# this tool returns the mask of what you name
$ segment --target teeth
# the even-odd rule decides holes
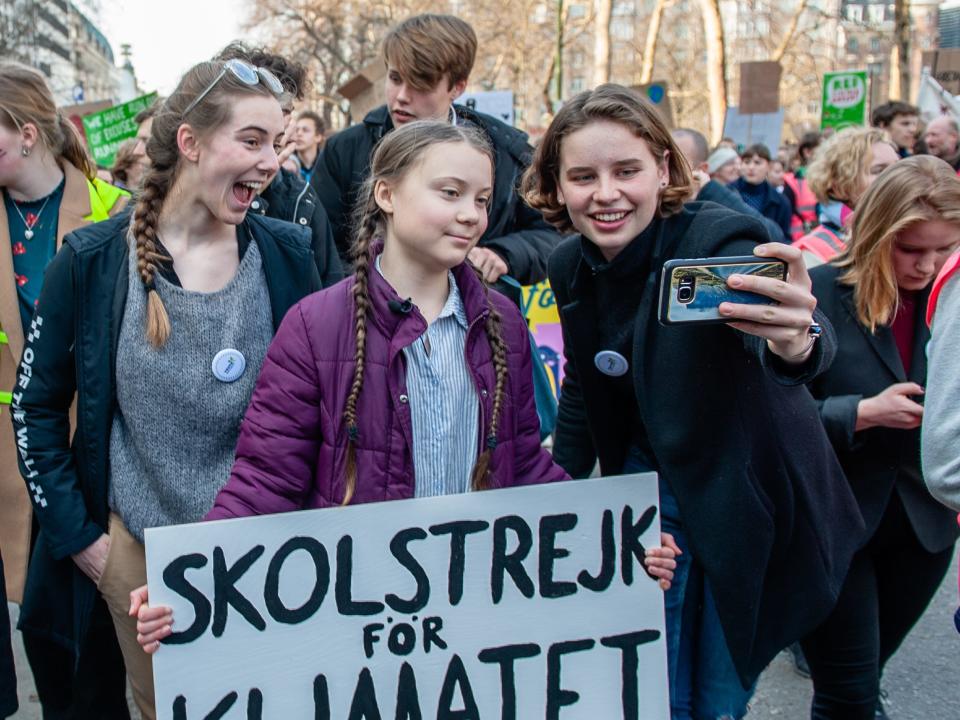
[[[244,181],[239,183],[240,184],[246,187],[253,189],[254,191],[258,191],[262,186],[262,182],[254,181]]]
[[[626,216],[626,212],[619,212],[617,213],[606,213],[596,214],[594,217],[602,222],[614,222],[619,220]]]

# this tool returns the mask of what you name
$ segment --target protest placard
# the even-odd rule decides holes
[[[738,108],[741,115],[750,115],[775,113],[780,109],[779,96],[779,88],[782,71],[781,65],[775,61],[756,61],[740,63],[740,92]]]
[[[157,93],[151,93],[134,99],[126,103],[84,116],[82,120],[89,148],[96,164],[102,167],[112,167],[117,150],[123,141],[135,137],[137,132],[135,118],[137,114],[151,105],[157,99]]]
[[[866,122],[867,86],[867,71],[824,73],[821,124],[821,128],[833,127],[839,129],[852,126],[863,126]]]
[[[733,139],[741,149],[756,143],[763,143],[775,154],[780,145],[785,110],[781,109],[774,113],[748,114],[741,114],[737,107],[728,107],[726,112],[723,135]]]
[[[922,55],[922,66],[930,69],[930,74],[946,91],[955,96],[960,94],[960,49],[954,48],[944,48],[930,51],[924,51]]]
[[[662,591],[642,567],[645,549],[659,544],[656,476],[652,473],[423,499],[398,501],[146,530],[146,548],[151,603],[174,608],[174,633],[153,659],[158,719],[173,720],[204,718],[359,720],[433,718],[443,719],[664,720],[669,717]]]
[[[521,298],[522,310],[537,349],[540,360],[546,371],[554,397],[558,398],[563,376],[564,357],[562,332],[556,298],[547,279],[534,285],[523,287]]]
[[[456,99],[456,104],[490,115],[509,125],[514,125],[514,93],[509,90],[495,90],[489,91],[467,92]]]

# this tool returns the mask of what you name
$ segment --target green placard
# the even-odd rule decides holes
[[[851,126],[860,126],[866,124],[867,78],[867,71],[846,71],[848,72],[825,73],[824,78],[821,129],[829,127],[840,128]]]
[[[151,105],[158,98],[155,92],[137,98],[131,101],[83,117],[82,120],[89,148],[97,165],[108,168],[113,165],[117,149],[122,142],[136,136],[137,126],[134,119],[138,113]]]

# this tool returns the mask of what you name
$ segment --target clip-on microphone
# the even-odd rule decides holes
[[[408,298],[402,301],[394,300],[388,301],[388,306],[391,311],[398,314],[409,314],[413,308],[412,298]]]

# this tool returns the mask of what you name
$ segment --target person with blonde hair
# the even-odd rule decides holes
[[[920,464],[920,433],[927,368],[926,347],[931,335],[923,319],[934,278],[960,243],[960,179],[947,163],[931,156],[913,156],[884,171],[858,201],[847,250],[832,263],[810,272],[817,301],[837,331],[839,352],[830,368],[808,385],[820,408],[820,415],[867,526],[867,541],[854,557],[836,606],[828,619],[801,643],[812,673],[814,686],[813,719],[872,719],[879,706],[879,680],[885,666],[924,611],[946,573],[958,533],[954,513],[938,503],[926,489]]]
[[[155,719],[152,668],[136,642],[135,620],[128,615],[129,592],[145,582],[144,529],[201,520],[229,475],[240,425],[271,338],[290,306],[320,286],[307,228],[249,212],[261,187],[279,168],[277,153],[284,126],[281,107],[282,85],[270,71],[238,59],[201,63],[188,70],[154,117],[146,149],[151,161],[132,212],[70,234],[50,266],[24,350],[11,411],[21,448],[20,472],[33,490],[40,535],[27,582],[45,591],[24,604],[21,617],[79,646],[85,641],[92,609],[106,603],[124,658],[133,696],[145,720]],[[70,435],[69,408],[76,396],[77,430]],[[110,717],[96,708],[83,718]]]
[[[807,170],[807,181],[819,204],[819,226],[792,244],[802,250],[808,267],[813,267],[830,261],[845,249],[845,226],[851,211],[855,209],[861,196],[885,169],[900,159],[893,144],[886,137],[884,131],[874,128],[847,128],[835,134],[820,146]]]
[[[58,111],[52,93],[41,72],[17,63],[3,61],[0,67],[0,304],[0,408],[6,412],[15,396],[16,370],[26,339],[37,331],[31,320],[51,260],[69,232],[108,218],[126,207],[128,194],[100,179],[74,125]],[[25,484],[18,471],[18,446],[7,418],[0,425],[0,544],[6,569],[6,588],[10,601],[25,603],[19,624],[45,718],[88,717],[127,718],[122,662],[106,608],[99,604],[95,609],[91,641],[83,648],[69,647],[57,625],[34,621],[29,610],[36,602],[48,602],[46,587],[26,583],[28,561],[39,531],[31,516],[31,500],[41,513],[47,500],[40,491]]]

